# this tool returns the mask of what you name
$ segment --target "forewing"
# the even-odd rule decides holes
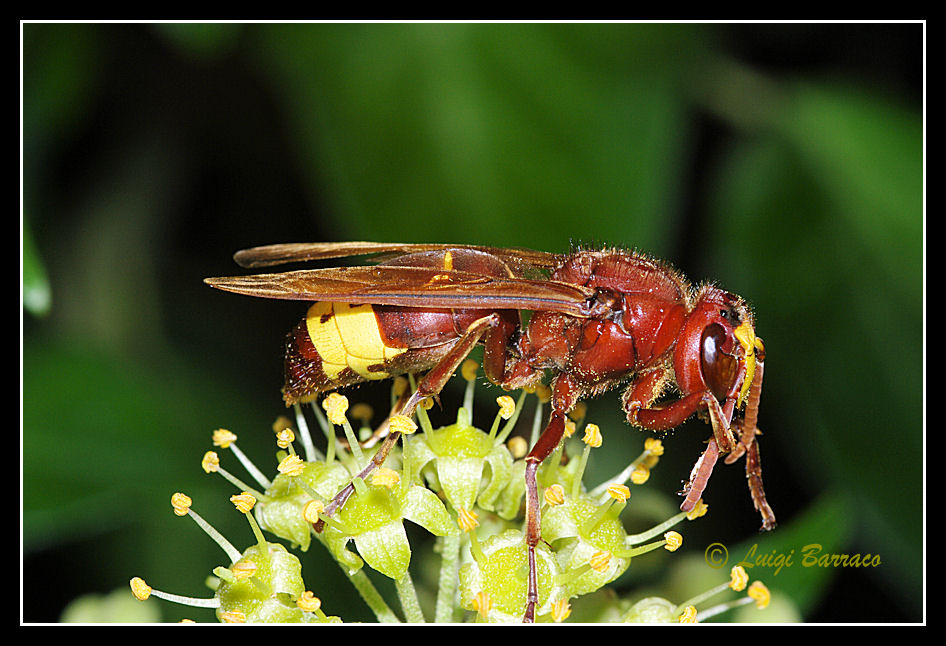
[[[208,278],[204,281],[215,288],[246,295],[275,299],[360,303],[426,308],[515,309],[555,311],[575,316],[587,316],[587,306],[594,293],[592,289],[553,281],[499,277],[427,267],[396,266],[384,265],[317,269],[233,277]]]
[[[234,256],[235,261],[240,265],[247,268],[258,268],[296,262],[380,254],[373,262],[381,262],[395,257],[412,253],[431,251],[444,251],[452,249],[466,249],[491,254],[503,260],[517,275],[530,268],[549,270],[560,264],[561,255],[520,248],[498,248],[485,246],[453,244],[347,242],[332,242],[330,243],[291,243],[262,246],[239,251]]]

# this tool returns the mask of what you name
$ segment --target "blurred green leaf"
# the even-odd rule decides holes
[[[22,238],[21,259],[23,299],[23,307],[34,315],[41,316],[45,315],[50,311],[52,296],[49,281],[41,258],[35,245],[31,230],[27,223],[21,225]]]
[[[535,248],[559,250],[568,239],[612,241],[664,249],[675,229],[668,219],[675,210],[687,132],[681,70],[701,60],[703,45],[699,29],[684,25],[575,25],[569,26],[456,24],[452,25],[336,25],[274,26],[263,31],[262,51],[294,120],[303,168],[314,181],[312,186],[341,218],[339,238],[357,238],[367,231],[384,240],[461,241],[493,244],[528,243]]]

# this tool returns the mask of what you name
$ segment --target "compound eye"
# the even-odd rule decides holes
[[[737,373],[737,361],[734,357],[723,350],[727,337],[725,329],[719,323],[713,323],[705,328],[701,340],[701,365],[704,381],[719,401],[725,399],[731,389]]]

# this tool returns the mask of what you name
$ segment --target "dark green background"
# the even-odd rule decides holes
[[[921,24],[673,24],[532,24],[110,25],[24,24],[23,34],[23,269],[22,420],[23,620],[54,622],[69,599],[124,587],[134,574],[161,589],[206,597],[203,580],[225,557],[191,522],[170,514],[170,493],[182,489],[195,498],[197,510],[240,546],[253,537],[226,500],[231,489],[198,468],[212,429],[227,426],[265,469],[273,471],[270,424],[280,411],[281,337],[305,310],[301,304],[265,302],[211,291],[200,279],[238,271],[230,257],[236,249],[273,242],[327,240],[461,242],[567,251],[573,242],[635,246],[673,262],[695,281],[714,280],[752,302],[768,355],[761,423],[765,485],[781,526],[760,539],[741,468],[718,468],[706,496],[713,511],[685,531],[687,548],[696,556],[713,540],[736,547],[761,539],[760,552],[785,551],[820,542],[826,551],[880,554],[883,564],[871,570],[790,569],[757,574],[811,621],[920,621],[923,605],[923,37]],[[590,415],[602,426],[608,450],[592,460],[600,479],[638,452],[644,435],[624,425],[614,392],[593,401]],[[330,614],[369,620],[317,545],[304,558],[306,580]],[[693,421],[664,442],[669,452],[648,489],[669,494],[679,487],[708,432]],[[165,619],[211,616],[160,603]],[[655,584],[643,568],[624,585]],[[483,387],[483,409],[497,395]]]

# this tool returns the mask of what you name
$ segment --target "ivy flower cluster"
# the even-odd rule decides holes
[[[189,517],[224,551],[227,564],[214,568],[209,598],[191,598],[155,590],[140,577],[131,578],[132,593],[140,600],[155,597],[182,604],[213,609],[219,621],[231,623],[338,623],[344,618],[332,615],[330,591],[311,589],[304,583],[298,551],[307,552],[315,541],[328,550],[379,622],[520,622],[526,606],[528,551],[523,525],[524,471],[529,442],[511,434],[529,396],[538,397],[534,427],[537,434],[549,391],[543,387],[499,397],[492,426],[486,431],[472,425],[473,395],[478,366],[470,360],[461,369],[468,388],[453,424],[434,429],[422,405],[414,419],[392,414],[380,428],[401,433],[401,445],[364,479],[356,476],[368,466],[382,438],[368,426],[372,414],[363,404],[350,407],[346,397],[332,393],[311,408],[326,438],[324,450],[317,449],[301,406],[296,405],[294,422],[283,417],[274,424],[278,467],[271,479],[239,449],[236,434],[220,428],[211,436],[214,447],[200,461],[205,472],[223,477],[235,490],[229,501],[248,520],[255,542],[241,551],[193,510],[193,501],[181,492],[171,498],[174,514]],[[598,425],[584,422],[584,408],[577,409],[568,423],[566,439],[538,470],[542,540],[536,548],[537,622],[568,622],[575,600],[604,588],[628,570],[633,560],[656,550],[677,551],[684,538],[674,527],[705,515],[709,508],[701,501],[691,513],[678,512],[645,532],[628,535],[620,516],[632,501],[632,488],[644,485],[665,450],[658,439],[647,439],[643,450],[619,473],[590,489],[583,480],[589,456],[604,443]],[[759,580],[749,585],[744,569],[736,567],[729,580],[682,604],[651,596],[632,604],[615,597],[616,619],[628,622],[697,622],[746,603],[768,606],[769,592]],[[416,589],[409,570],[414,552],[405,527],[406,520],[434,535],[440,573],[432,605]],[[365,572],[367,568],[393,580],[400,612],[394,610]],[[228,451],[250,476],[249,484],[223,465],[223,451]],[[726,589],[748,593],[737,600],[698,609]],[[336,494],[349,485],[354,490],[341,507],[326,511]],[[392,408],[410,384],[400,377],[391,391]],[[265,532],[289,544],[293,551],[265,537]]]

